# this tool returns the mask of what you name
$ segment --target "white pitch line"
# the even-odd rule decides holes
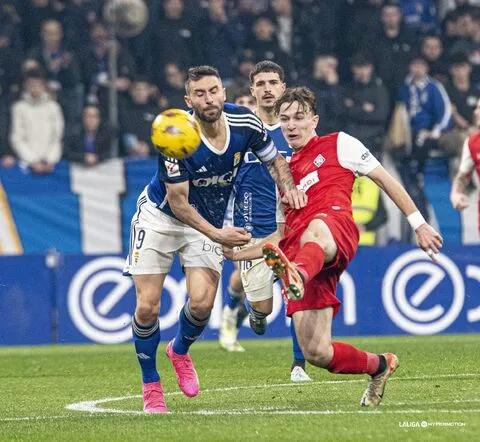
[[[107,408],[98,408],[97,405],[105,403],[120,401],[124,400],[141,398],[141,395],[132,395],[127,396],[99,399],[101,400],[85,401],[66,405],[66,409],[73,411],[81,411],[91,413],[135,414],[143,414],[143,412],[135,410],[130,410]],[[339,380],[317,381],[299,384],[300,383],[265,384],[253,386],[237,386],[209,389],[203,390],[202,394],[208,393],[244,390],[273,388],[296,387],[314,385],[358,383],[365,383],[364,379]],[[432,376],[425,376],[398,378],[393,378],[389,380],[413,380],[436,379],[456,377],[475,377],[480,375],[475,373],[466,373],[462,374],[448,374]],[[179,395],[183,393],[178,391],[176,392],[167,392],[164,396]],[[188,414],[196,414],[193,410],[192,412],[184,412]],[[227,410],[224,414],[228,414]]]
[[[169,412],[169,414],[211,415],[260,414],[284,414],[288,415],[303,414],[316,414],[320,415],[335,414],[368,414],[381,413],[394,414],[417,413],[479,413],[480,409],[446,410],[377,410],[368,411],[364,410],[286,410],[281,407],[264,408],[258,409],[222,410],[200,410]],[[67,410],[87,412],[91,414],[96,413],[127,414],[136,415],[150,415],[141,411],[109,408],[96,408],[99,404],[124,400],[141,398],[141,395],[129,395],[125,396],[100,399],[101,400],[86,401],[70,404],[65,407]],[[343,380],[331,380],[302,383],[265,384],[252,386],[235,386],[202,390],[201,394],[210,393],[243,390],[292,387],[305,387],[311,385],[365,383],[365,379],[345,379]],[[443,374],[431,376],[422,376],[398,378],[393,378],[389,381],[403,381],[431,379],[432,380],[456,377],[460,378],[479,377],[480,373],[462,373],[458,374]],[[72,415],[60,415],[58,416],[28,416],[22,417],[0,418],[0,422],[11,422],[64,419],[76,417]],[[473,399],[471,400],[456,400],[424,403],[419,404],[430,405],[445,403],[455,403],[480,402],[480,400]],[[399,402],[397,403],[389,403],[386,405],[419,405],[411,402]],[[164,393],[167,396],[182,395],[180,391]]]

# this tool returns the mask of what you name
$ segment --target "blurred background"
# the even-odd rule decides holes
[[[104,0],[0,0],[0,315],[0,345],[64,342],[124,342],[130,338],[130,316],[135,302],[131,281],[121,276],[123,257],[127,252],[130,219],[135,210],[136,198],[156,170],[156,153],[150,141],[150,125],[156,114],[167,108],[185,108],[183,84],[186,70],[193,65],[210,64],[219,68],[230,102],[246,93],[249,72],[258,61],[270,59],[285,67],[288,85],[307,85],[318,95],[319,135],[342,130],[360,139],[405,186],[426,218],[440,231],[445,240],[444,255],[438,264],[427,263],[413,248],[411,230],[395,207],[364,179],[355,181],[353,200],[356,220],[362,232],[362,248],[341,282],[340,293],[346,307],[335,332],[343,334],[392,334],[479,331],[480,258],[477,195],[472,189],[470,206],[460,214],[451,207],[449,194],[465,139],[479,129],[474,112],[480,95],[480,0],[146,0],[146,14],[134,14],[115,26],[105,14]],[[161,313],[164,340],[169,338],[185,296],[183,275],[177,264],[167,281]],[[269,336],[288,336],[279,293]],[[205,337],[215,339],[220,322],[221,287],[217,306]],[[254,337],[246,326],[240,335]],[[232,267],[226,264],[225,279]]]

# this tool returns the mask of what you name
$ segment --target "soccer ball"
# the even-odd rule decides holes
[[[193,116],[187,112],[179,109],[168,109],[159,114],[154,120],[152,124],[151,139],[153,144],[161,154],[167,157],[179,159],[183,159],[193,154],[199,146],[201,141],[200,134],[200,126]]]

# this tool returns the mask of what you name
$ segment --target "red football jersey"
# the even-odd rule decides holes
[[[465,173],[469,173],[475,169],[479,178],[480,178],[480,131],[468,137],[464,144],[459,170]],[[478,207],[478,227],[480,231],[480,194],[479,192]]]
[[[287,206],[284,206],[287,230],[294,230],[303,225],[320,213],[330,214],[339,213],[352,217],[352,210],[351,197],[353,184],[356,176],[366,175],[381,164],[360,141],[342,132],[338,132],[321,137],[317,136],[312,138],[301,151],[292,155],[290,163],[290,169],[297,188],[305,192],[308,197],[308,203],[303,209],[295,210]]]

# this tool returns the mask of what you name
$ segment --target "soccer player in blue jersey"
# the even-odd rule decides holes
[[[282,209],[277,206],[276,185],[265,167],[250,150],[246,155],[234,186],[233,215],[233,225],[244,229],[252,234],[250,245],[256,244],[277,230],[277,222],[279,229],[283,230],[283,213],[276,213]],[[249,304],[249,318],[251,327],[259,336],[265,333],[267,322],[266,317],[272,312],[273,288],[273,273],[262,259],[240,261],[240,276],[238,270],[232,274],[228,290],[229,298],[224,308],[220,341],[221,345],[228,350],[237,352],[240,347],[237,340],[239,323],[237,315],[244,290]],[[278,151],[289,161],[292,151],[281,131],[280,122],[274,112],[274,103],[285,92],[284,71],[281,66],[271,61],[266,60],[256,64],[250,75],[250,90],[257,103],[256,112],[274,143]],[[311,381],[305,370],[305,359],[298,343],[292,322],[291,329],[294,358],[291,368],[291,380],[295,382]]]
[[[183,393],[191,397],[199,393],[198,377],[188,350],[201,334],[208,322],[214,301],[223,261],[221,246],[233,247],[245,245],[252,235],[243,228],[222,227],[226,206],[243,157],[249,149],[265,164],[286,197],[290,206],[299,209],[306,205],[306,196],[296,189],[286,161],[278,152],[259,119],[247,109],[225,103],[225,91],[217,70],[209,65],[188,69],[185,100],[201,127],[201,144],[192,156],[182,161],[159,157],[158,170],[138,199],[137,211],[132,219],[130,249],[125,271],[133,276],[136,292],[136,309],[132,319],[133,339],[142,374],[144,412],[163,413],[167,411],[159,375],[156,366],[156,354],[160,338],[159,313],[162,288],[175,254],[178,253],[186,275],[188,298],[180,314],[177,336],[167,345],[166,353],[174,368],[179,386]]]

